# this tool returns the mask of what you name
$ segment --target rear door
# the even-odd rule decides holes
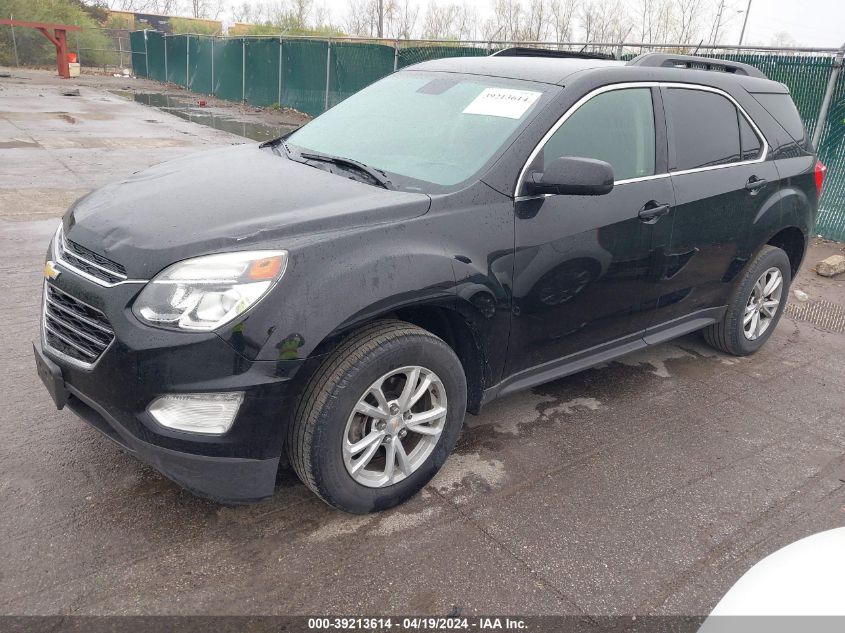
[[[615,185],[611,193],[601,196],[554,195],[518,197],[515,206],[514,304],[507,373],[511,374],[626,338],[641,346],[637,324],[632,317],[633,310],[642,301],[656,232],[668,219],[645,220],[638,216],[644,207],[665,205],[667,214],[673,201],[670,179],[666,173],[666,134],[657,89],[649,86],[602,89],[562,117],[545,142],[541,144],[523,178],[528,177],[562,155],[592,158],[608,161],[614,169]]]
[[[666,250],[655,262],[653,278],[643,310],[651,328],[672,321],[675,326],[699,318],[707,318],[709,309],[726,305],[735,276],[747,261],[748,255],[741,250],[756,215],[778,186],[778,174],[773,161],[767,159],[767,148],[764,138],[734,100],[721,91],[711,88],[677,84],[661,88],[666,116],[669,141],[669,169],[675,197],[671,235]]]

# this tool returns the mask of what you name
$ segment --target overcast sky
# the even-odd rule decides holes
[[[753,0],[744,41],[758,43],[767,43],[780,31],[788,32],[800,45],[814,47],[838,47],[845,43],[845,0]],[[723,43],[738,41],[743,16],[737,13],[726,28]],[[746,0],[731,0],[725,5],[745,9]]]
[[[845,0],[753,0],[744,41],[755,44],[770,44],[777,33],[786,32],[800,45],[811,47],[838,47],[845,43]],[[738,42],[744,11],[748,0],[727,0],[721,42],[725,44]],[[315,4],[326,6],[330,11],[333,22],[343,24],[349,0],[315,0]],[[439,4],[464,2],[478,10],[480,23],[490,16],[492,0],[439,0]],[[247,0],[255,5],[263,0]],[[423,0],[419,5],[426,6],[429,0]],[[715,7],[719,0],[710,0]],[[239,5],[243,0],[232,0]]]

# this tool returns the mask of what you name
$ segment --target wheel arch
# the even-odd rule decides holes
[[[767,240],[766,244],[780,248],[785,251],[790,261],[791,275],[794,278],[801,264],[806,253],[808,239],[806,234],[799,228],[795,226],[790,226],[782,229],[773,235]]]
[[[334,351],[342,340],[352,332],[376,321],[387,319],[397,319],[417,326],[441,338],[456,354],[462,365],[467,380],[467,411],[476,414],[480,409],[484,390],[491,381],[487,355],[483,347],[482,339],[471,317],[458,311],[453,298],[423,302],[401,303],[394,305],[370,308],[366,313],[339,326],[318,344],[296,377],[303,380],[319,366],[323,359]]]

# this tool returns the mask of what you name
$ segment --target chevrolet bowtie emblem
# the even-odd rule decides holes
[[[44,277],[48,279],[54,280],[58,277],[61,272],[53,261],[48,260],[45,264],[44,269]]]

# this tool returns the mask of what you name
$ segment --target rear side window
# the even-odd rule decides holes
[[[760,139],[751,127],[747,120],[742,114],[737,111],[740,129],[742,160],[753,160],[760,157],[762,150],[762,145]]]
[[[781,93],[753,93],[752,95],[779,123],[792,138],[794,140],[800,143],[804,142],[806,138],[806,133],[805,128],[796,107],[789,94]]]
[[[733,103],[720,94],[700,90],[669,88],[664,94],[670,133],[675,152],[672,170],[677,171],[727,164],[741,160],[741,147],[738,112]]]
[[[540,156],[544,168],[557,158],[564,156],[591,158],[606,161],[613,167],[615,181],[653,175],[655,171],[655,127],[651,92],[650,88],[631,88],[610,91],[598,94],[579,107],[561,126],[546,143]]]

